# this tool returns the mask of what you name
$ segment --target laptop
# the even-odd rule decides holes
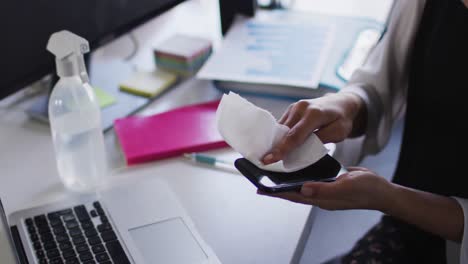
[[[29,263],[40,264],[44,263],[85,264],[97,263],[108,264],[153,264],[157,263],[184,264],[220,264],[219,260],[211,248],[205,243],[188,215],[166,183],[157,179],[150,179],[111,187],[94,194],[81,195],[68,200],[15,212],[7,218],[0,201],[1,226],[0,231],[0,262],[6,264],[8,259],[12,263]]]

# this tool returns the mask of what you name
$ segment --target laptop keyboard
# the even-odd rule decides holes
[[[130,263],[100,203],[97,201],[92,204],[92,208],[89,213],[85,205],[80,205],[51,213],[39,215],[25,220],[26,226],[39,264],[74,264],[78,263],[89,264],[99,263],[106,264],[130,264]]]

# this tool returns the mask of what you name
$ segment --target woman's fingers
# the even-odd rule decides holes
[[[372,171],[367,168],[355,166],[351,166],[346,168],[348,172],[357,171],[370,172]]]
[[[330,210],[345,209],[349,209],[354,208],[352,203],[348,201],[342,200],[329,200],[313,198],[306,197],[299,193],[295,192],[289,192],[274,194],[269,194],[261,192],[256,192],[262,195],[282,199],[292,202],[297,203],[306,204],[316,206],[325,209]]]
[[[336,180],[338,181],[325,183],[323,182],[310,182],[304,183],[301,189],[301,194],[306,197],[310,198],[326,200],[332,200],[341,199],[343,195],[343,189],[341,185],[342,180]]]
[[[278,193],[280,194],[266,194],[273,197],[284,199],[294,202],[318,206],[322,208],[330,210],[345,209],[376,209],[381,208],[383,203],[382,196],[386,193],[385,188],[388,188],[389,184],[386,180],[365,168],[357,167],[350,167],[348,172],[339,177],[335,182],[307,182],[302,185],[300,192]]]
[[[287,118],[284,122],[283,125],[284,125],[290,128],[290,129],[294,127],[297,123],[301,121],[302,117],[302,113],[294,112],[290,112],[292,113],[289,113]]]
[[[271,197],[283,199],[293,202],[307,204],[311,202],[299,193],[295,192],[290,192],[276,193],[272,194],[261,192],[257,192],[258,194]]]
[[[307,127],[311,125],[304,120],[302,120],[291,129],[289,131],[280,141],[278,144],[273,147],[268,155],[266,155],[263,161],[266,164],[270,164],[278,161],[283,159],[283,157],[293,149],[297,147],[304,142],[306,138],[310,135],[311,131],[309,131]]]
[[[285,112],[278,121],[279,124],[283,124],[284,126],[284,123],[287,119],[289,116],[289,112]]]
[[[293,105],[289,105],[286,111],[284,112],[282,116],[278,121],[279,124],[284,124],[284,123],[287,119],[291,110],[292,106]]]
[[[286,118],[285,118],[283,122],[279,123],[288,126],[289,128],[293,128],[303,117],[306,110],[309,105],[309,103],[305,101],[297,101],[299,102],[293,104],[288,107],[287,113],[288,113]]]
[[[330,94],[330,95],[308,100],[302,100],[290,105],[278,122],[290,128],[290,130],[284,138],[266,154],[262,160],[264,164],[271,164],[283,159],[290,151],[304,142],[312,133],[316,133],[323,143],[336,142],[344,140],[352,131],[355,112],[360,109],[360,104],[356,102],[358,96],[350,96],[346,94]]]
[[[322,120],[320,114],[315,111],[307,111],[305,114],[299,115],[295,111],[294,113],[290,113],[288,118],[284,124],[292,127],[279,143],[273,147],[269,153],[264,156],[263,163],[266,164],[271,164],[283,159],[283,157],[293,149],[297,147],[303,143],[321,124]]]
[[[339,200],[342,198],[343,194],[342,188],[340,188],[341,183],[338,181],[329,183],[321,182],[308,182],[304,183],[300,191],[301,192],[286,192],[282,193],[270,194],[259,191],[257,191],[258,194],[270,196],[289,200],[300,201],[304,202],[308,199],[329,200]]]
[[[316,130],[316,134],[320,139],[323,143],[338,142],[339,142],[343,140],[347,137],[346,131],[348,131],[349,130],[343,128],[343,124],[340,122],[332,122],[327,125],[322,127],[317,131]]]

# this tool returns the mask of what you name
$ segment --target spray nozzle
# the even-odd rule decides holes
[[[47,45],[47,50],[54,54],[56,58],[57,70],[57,74],[60,76],[68,76],[79,75],[81,79],[84,83],[88,83],[89,79],[87,73],[83,55],[84,54],[90,51],[89,44],[87,40],[77,35],[65,30],[52,34]]]

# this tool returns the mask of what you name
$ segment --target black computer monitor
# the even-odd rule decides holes
[[[0,3],[0,25],[2,26],[0,46],[0,100],[49,74],[56,79],[54,60],[54,56],[46,50],[46,44],[51,34],[61,30],[68,30],[85,38],[90,42],[92,51],[178,4],[184,0],[12,0]],[[115,68],[111,65],[101,65],[97,67],[88,68],[92,85],[103,90],[115,99],[116,103],[102,109],[102,126],[104,131],[111,129],[115,119],[124,117],[133,114],[151,102],[153,98],[145,98],[118,91],[119,80],[129,74],[131,65]],[[225,33],[236,13],[250,15],[254,13],[256,0],[219,0],[223,33]],[[34,104],[26,111],[30,116],[41,121],[48,122],[48,93],[36,98]],[[51,86],[56,80],[52,79]]]
[[[223,35],[226,34],[229,28],[232,24],[236,14],[240,14],[248,16],[254,16],[257,8],[257,0],[219,0],[220,12],[222,32]]]
[[[184,0],[10,0],[0,2],[0,24],[2,28],[1,32],[0,49],[0,99],[5,97],[17,91],[49,74],[54,72],[54,58],[46,49],[47,41],[52,33],[66,29],[87,39],[90,43],[91,49],[95,49],[107,42],[127,32],[137,26],[178,4]]]

